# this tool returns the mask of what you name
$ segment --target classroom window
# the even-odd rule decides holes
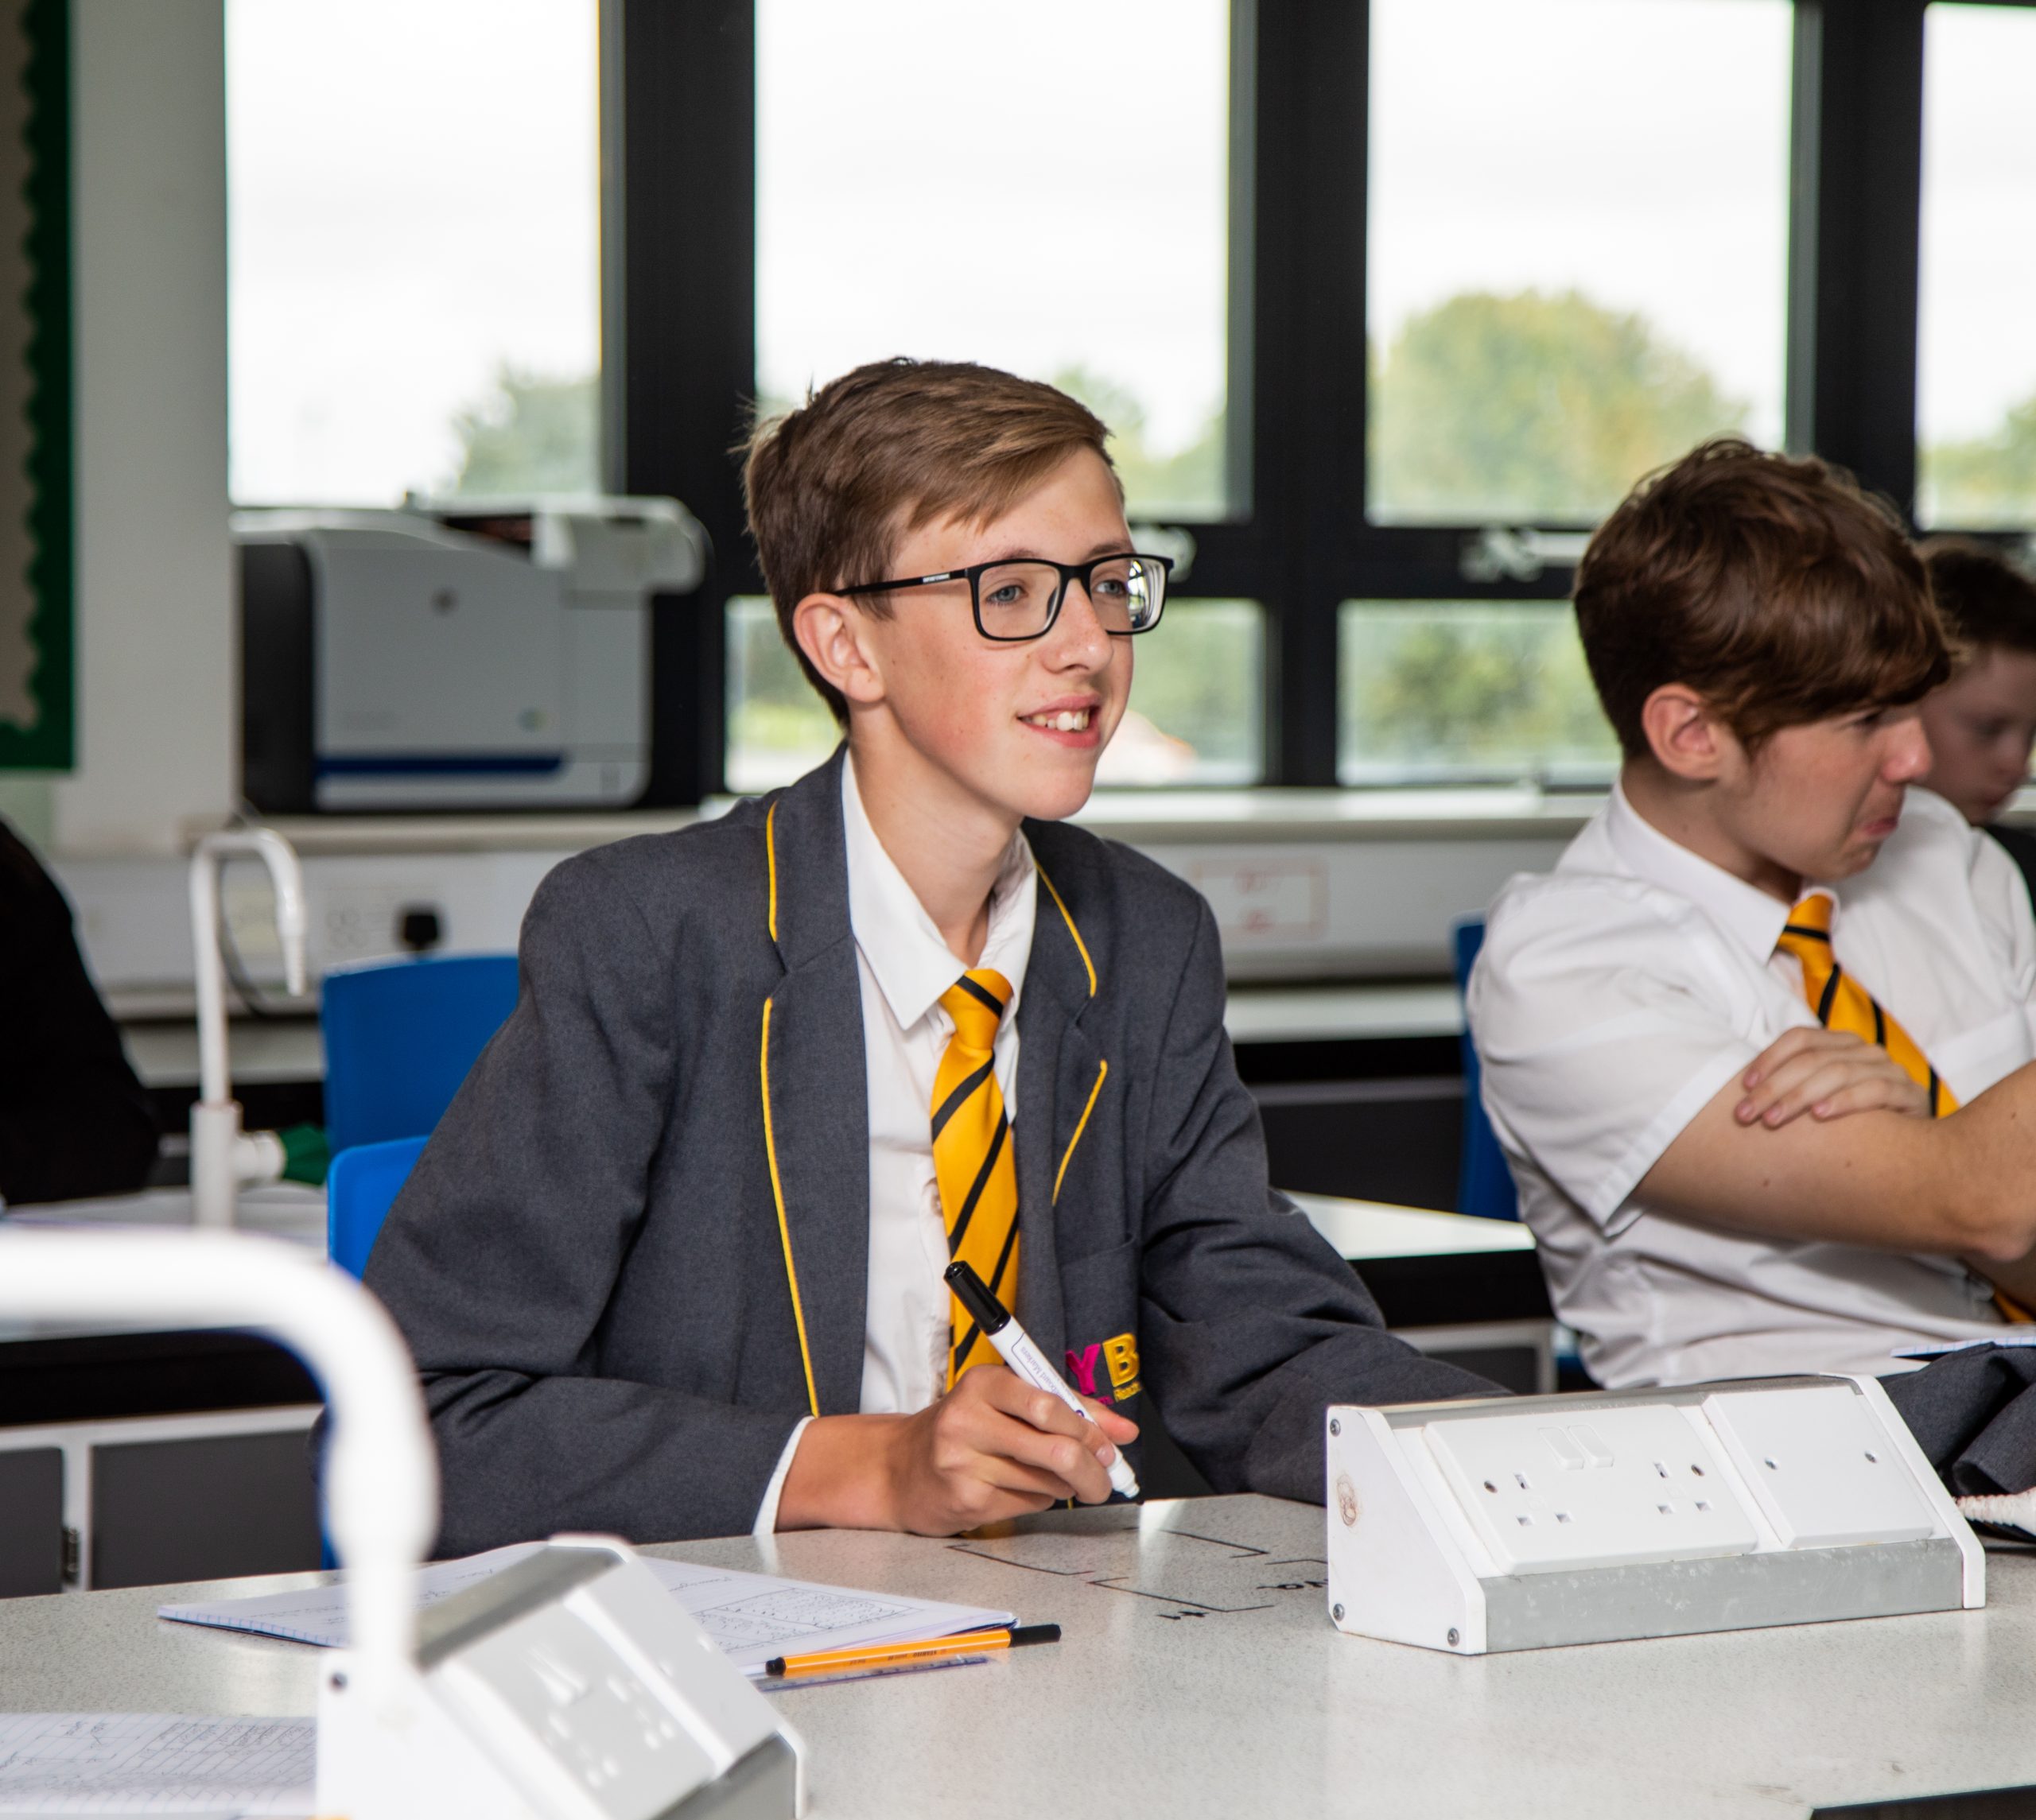
[[[1377,522],[1594,522],[1644,473],[1715,433],[1738,430],[1770,447],[1782,439],[1793,15],[1788,0],[1372,0],[1367,280],[1367,513]]]
[[[725,783],[729,790],[737,794],[759,793],[791,782],[829,756],[841,735],[831,713],[806,680],[795,658],[781,638],[771,601],[764,596],[736,596],[729,602],[725,613],[727,668]]]
[[[1264,777],[1265,618],[1257,602],[1235,600],[1171,599],[1158,628],[1131,642],[1136,661],[1129,712],[1098,767],[1100,786],[1234,785],[1257,782]]]
[[[1607,783],[1618,768],[1618,745],[1598,705],[1568,603],[1348,601],[1340,607],[1340,781],[1354,785],[1496,782],[1526,779],[1556,787]]]
[[[1264,775],[1264,615],[1257,603],[1241,600],[1170,599],[1160,627],[1130,642],[1136,667],[1129,712],[1098,766],[1101,786],[1235,785],[1257,782]],[[745,596],[730,600],[727,612],[727,788],[740,794],[788,783],[826,758],[840,737],[836,724],[782,640],[769,600]]]
[[[598,485],[599,259],[597,0],[227,0],[231,486],[239,503],[395,505],[410,491],[433,495],[588,491]]]
[[[1933,3],[1925,14],[1925,95],[1917,413],[1919,522],[1971,528],[2036,526],[2036,332],[2032,332],[2032,299],[2036,299],[2036,242],[2028,228],[2036,193],[2036,118],[2029,101],[2036,87],[2036,11],[2015,6]]]
[[[1225,454],[1228,405],[1230,18],[1227,0],[1035,0],[1020,14],[946,0],[756,0],[756,345],[758,390],[767,407],[782,406],[859,363],[896,355],[981,361],[1063,385],[1105,418],[1133,511],[1164,518],[1219,518],[1239,504]]]

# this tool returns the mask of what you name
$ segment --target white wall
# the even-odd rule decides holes
[[[173,852],[192,826],[215,821],[231,807],[235,775],[234,584],[227,520],[227,295],[223,12],[222,0],[72,0],[79,760],[76,774],[54,784],[53,844],[67,854]]]

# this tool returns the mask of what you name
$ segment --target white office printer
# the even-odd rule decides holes
[[[650,778],[653,598],[696,589],[704,573],[708,540],[696,519],[671,499],[604,497],[540,500],[464,500],[390,510],[249,510],[232,518],[242,582],[243,793],[264,813],[436,809],[627,807],[639,799]]]

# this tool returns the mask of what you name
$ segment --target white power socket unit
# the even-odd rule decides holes
[[[1424,1431],[1428,1446],[1487,1550],[1508,1572],[1529,1573],[1750,1552],[1758,1542],[1752,1523],[1705,1438],[1673,1407],[1638,1406],[1600,1411],[1567,1423],[1497,1417],[1429,1425]]]
[[[1821,1377],[1693,1386],[1675,1389],[1328,1411],[1329,1597],[1332,1620],[1347,1632],[1466,1653],[1976,1606],[1984,1603],[1984,1554],[1876,1380]]]

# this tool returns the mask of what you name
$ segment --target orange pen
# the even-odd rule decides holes
[[[769,1659],[765,1665],[766,1675],[777,1678],[808,1674],[828,1674],[923,1663],[949,1655],[980,1654],[984,1651],[1059,1641],[1061,1627],[1052,1623],[1026,1626],[1001,1627],[910,1643],[867,1645]]]

